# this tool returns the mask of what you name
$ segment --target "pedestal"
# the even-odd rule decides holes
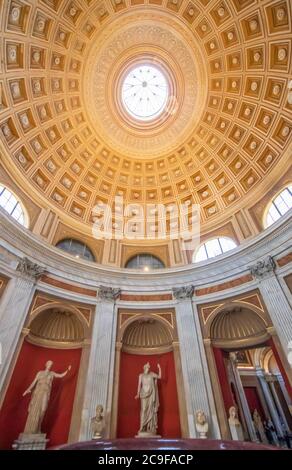
[[[46,439],[46,434],[27,434],[21,433],[18,438],[18,439],[13,442],[15,443],[11,446],[15,450],[45,450],[47,444],[49,440],[50,439]]]
[[[150,432],[140,432],[134,437],[137,438],[152,438],[150,439],[157,438],[161,438],[161,436],[156,434],[154,434]]]

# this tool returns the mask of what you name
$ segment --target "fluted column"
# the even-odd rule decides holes
[[[252,275],[258,280],[259,288],[279,338],[285,354],[288,355],[289,350],[288,347],[289,342],[292,342],[292,310],[275,272],[276,265],[272,257],[270,256],[250,267]]]
[[[27,313],[33,297],[37,280],[44,271],[44,269],[36,264],[32,263],[29,259],[25,258],[19,262],[15,273],[15,277],[10,280],[1,299],[0,308],[0,341],[2,353],[0,368],[0,389],[1,391],[8,373],[26,317]]]
[[[106,435],[108,435],[110,425],[112,401],[112,394],[114,367],[115,343],[116,323],[117,319],[115,301],[120,293],[119,289],[114,289],[100,286],[98,295],[93,328],[91,346],[85,390],[85,394],[82,415],[80,436],[80,440],[87,440],[91,438],[91,433],[90,426],[91,418],[95,416],[96,405],[101,404],[104,408],[104,414],[106,422]]]
[[[275,387],[275,382],[278,380],[274,377],[270,377],[268,381],[269,381],[271,391],[277,407],[283,423],[284,423],[284,427],[285,429],[290,431],[288,422],[287,421],[285,414],[283,410],[281,402],[278,395],[277,391]],[[284,431],[283,427],[282,430]]]
[[[262,368],[257,367],[256,370],[256,374],[261,386],[266,402],[267,405],[278,435],[282,437],[283,433],[280,420],[277,411],[271,392],[270,388],[266,380],[266,377],[265,373]]]
[[[197,311],[194,312],[192,303],[193,287],[173,288],[173,295],[177,299],[176,312],[176,318],[181,356],[182,368],[186,400],[186,406],[188,418],[189,433],[189,437],[197,437],[195,426],[195,413],[199,410],[203,410],[207,417],[209,424],[209,437],[220,438],[220,432],[217,419],[213,395],[201,332]]]
[[[236,385],[237,391],[239,395],[240,401],[248,430],[251,440],[258,442],[258,440],[256,432],[250,411],[242,383],[237,367],[236,361],[236,357],[235,353],[230,353],[229,356],[230,361],[229,362],[232,374]]]

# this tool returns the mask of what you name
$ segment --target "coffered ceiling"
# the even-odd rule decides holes
[[[288,84],[292,77],[291,52],[291,1],[239,0],[147,0],[33,0],[0,0],[1,35],[0,40],[0,134],[3,152],[1,160],[20,186],[44,207],[48,206],[74,223],[91,225],[93,205],[103,202],[113,203],[115,195],[123,196],[126,203],[172,203],[176,201],[199,203],[202,209],[201,222],[208,227],[243,207],[280,177],[287,165],[292,126],[291,106],[288,102]],[[153,63],[164,69],[169,81],[171,100],[163,116],[149,126],[134,122],[125,115],[120,98],[120,88],[123,75],[133,63]]]

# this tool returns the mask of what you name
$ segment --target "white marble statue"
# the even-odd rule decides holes
[[[237,410],[235,406],[231,406],[229,409],[229,417],[228,421],[231,434],[233,440],[238,440],[243,441],[244,439],[242,428],[241,424],[238,418],[238,415]]]
[[[93,435],[92,438],[94,439],[98,439],[102,437],[102,433],[104,429],[105,425],[105,423],[103,413],[103,406],[101,405],[97,405],[96,410],[96,414],[91,420],[91,427]]]
[[[202,439],[206,439],[207,437],[208,430],[209,426],[204,411],[200,410],[198,410],[195,415],[195,421],[196,429],[199,435],[198,437]]]
[[[24,434],[41,434],[41,426],[43,418],[48,406],[52,384],[54,378],[61,378],[65,376],[71,368],[71,366],[63,373],[57,373],[50,370],[54,362],[50,361],[47,361],[45,370],[42,370],[37,373],[32,383],[23,394],[24,396],[32,392],[32,396],[28,408],[28,415],[24,431]]]
[[[140,423],[140,428],[137,437],[150,437],[157,436],[157,429],[158,425],[157,416],[159,405],[159,401],[157,380],[161,378],[161,369],[159,364],[157,364],[158,370],[158,374],[150,371],[150,364],[148,363],[143,366],[143,372],[139,376],[137,394],[135,398],[141,400]]]

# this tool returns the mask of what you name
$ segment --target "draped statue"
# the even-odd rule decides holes
[[[50,370],[54,362],[50,361],[47,361],[45,370],[42,370],[37,373],[32,383],[23,394],[24,396],[32,392],[32,396],[29,403],[27,420],[25,425],[24,434],[37,434],[41,433],[41,424],[48,406],[52,384],[54,378],[61,378],[65,376],[71,368],[71,366],[63,373],[57,373]]]
[[[137,395],[136,394],[136,399],[140,398],[141,402],[140,419],[140,428],[137,437],[150,437],[157,436],[157,431],[158,423],[157,416],[159,405],[159,401],[157,380],[161,378],[161,369],[159,364],[157,365],[158,369],[158,374],[150,371],[150,364],[146,363],[143,368],[144,372],[139,375]]]

